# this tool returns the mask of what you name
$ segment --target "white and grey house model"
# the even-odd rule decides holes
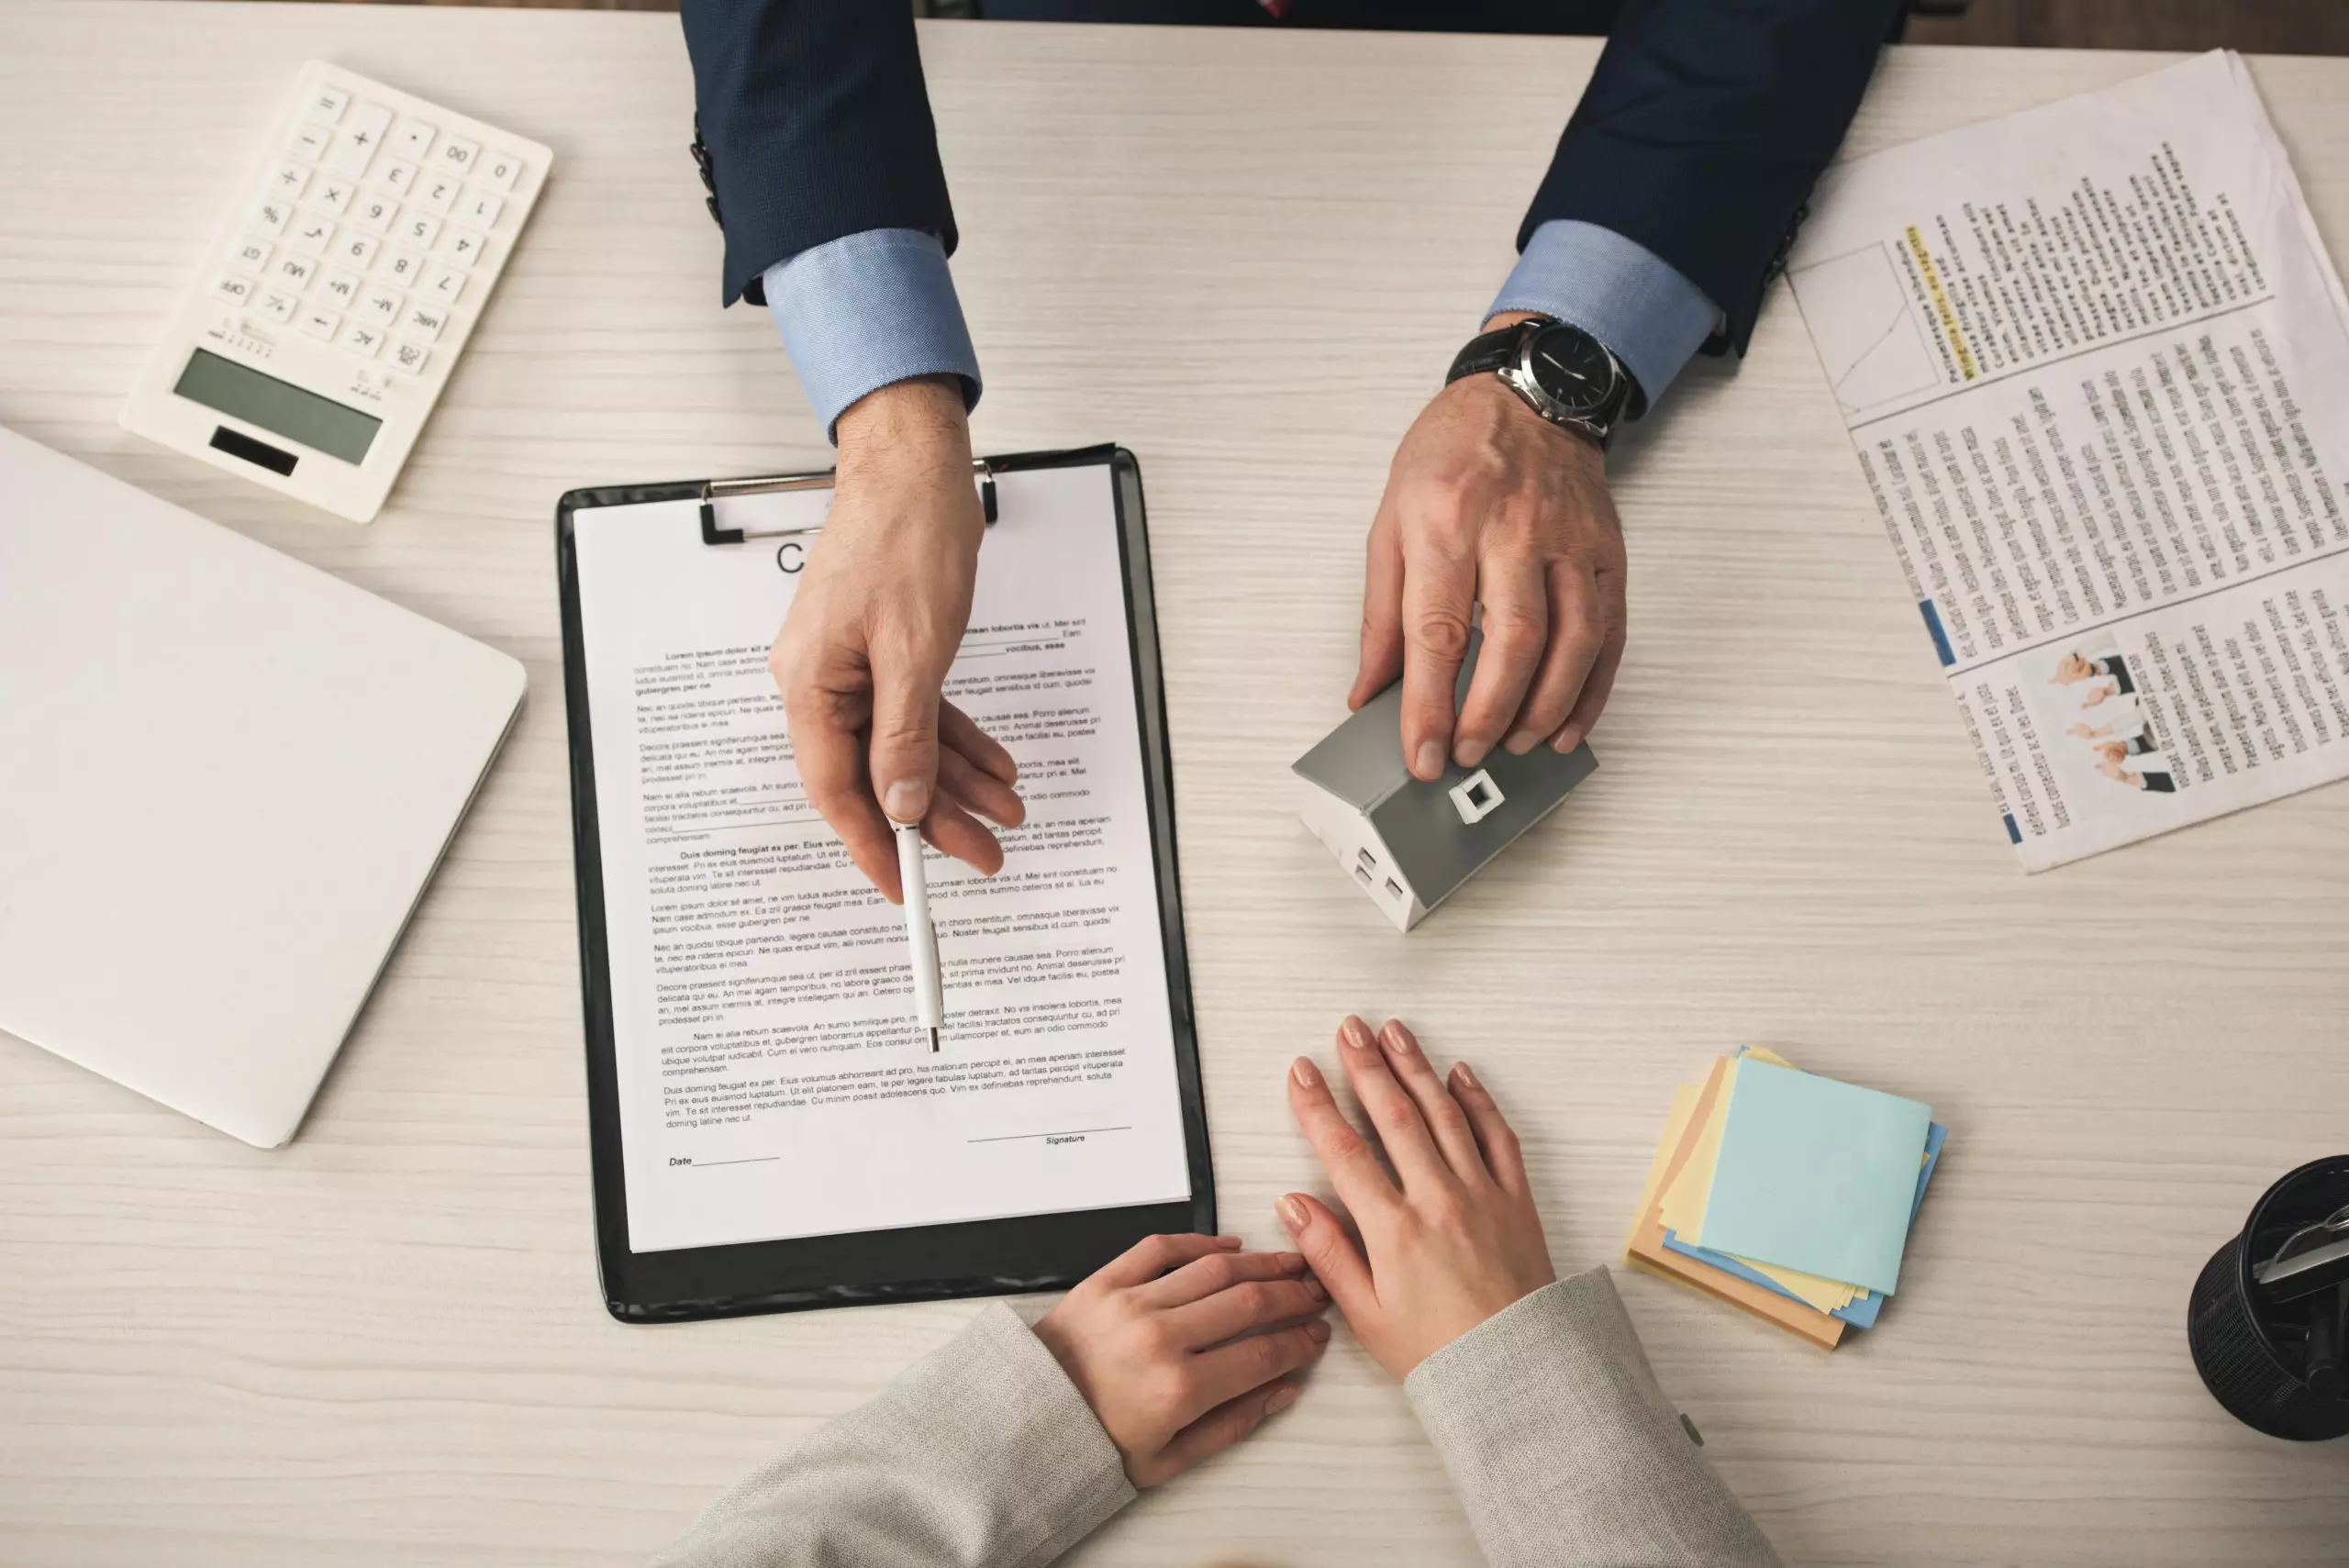
[[[1598,764],[1587,743],[1564,755],[1542,744],[1522,757],[1497,748],[1473,770],[1451,764],[1437,782],[1418,781],[1404,764],[1399,731],[1401,688],[1399,681],[1364,705],[1292,765],[1302,784],[1300,816],[1351,877],[1397,929],[1407,931],[1564,799]],[[1481,639],[1473,640],[1455,691],[1455,704],[1464,696]]]

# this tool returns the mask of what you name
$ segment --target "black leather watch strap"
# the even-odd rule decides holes
[[[1547,318],[1535,317],[1474,337],[1461,350],[1446,376],[1446,385],[1471,374],[1494,373],[1505,369],[1515,361],[1528,327],[1547,325]]]

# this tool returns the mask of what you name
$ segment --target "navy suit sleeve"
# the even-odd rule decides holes
[[[706,147],[716,210],[724,232],[723,303],[746,296],[763,304],[760,278],[777,261],[846,235],[874,229],[917,229],[937,235],[951,254],[957,238],[918,51],[910,5],[882,0],[682,0],[682,18],[694,71],[699,140]]]
[[[1724,312],[1726,335],[1707,347],[1745,350],[1768,278],[1784,258],[1812,185],[1840,144],[1904,0],[1628,0],[1518,236],[1520,250],[1544,221],[1570,218],[1612,229],[1661,258],[1702,290]]]

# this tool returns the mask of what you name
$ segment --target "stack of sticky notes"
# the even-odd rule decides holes
[[[1776,1053],[1750,1048],[1717,1061],[1704,1084],[1681,1086],[1648,1177],[1627,1256],[1633,1264],[1683,1281],[1832,1350],[1848,1329],[1873,1328],[1884,1299],[1896,1292],[1907,1240],[1946,1135],[1924,1104],[1797,1070]]]

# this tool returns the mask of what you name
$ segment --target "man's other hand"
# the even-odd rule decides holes
[[[900,382],[868,395],[844,412],[838,422],[841,459],[831,508],[772,651],[770,666],[785,707],[796,759],[808,798],[839,835],[858,867],[893,902],[902,897],[891,822],[918,822],[935,847],[991,874],[1002,864],[1002,849],[984,820],[1016,827],[1025,817],[1009,753],[941,695],[967,626],[984,518],[974,479],[967,423],[959,387],[951,376]]]
[[[1543,419],[1495,375],[1476,373],[1448,385],[1422,412],[1399,446],[1368,540],[1360,665],[1348,703],[1355,709],[1402,675],[1402,756],[1417,778],[1440,778],[1447,758],[1473,767],[1497,744],[1519,755],[1543,742],[1569,751],[1586,736],[1607,702],[1621,657],[1626,634],[1624,545],[1598,444]],[[1482,606],[1484,643],[1469,692],[1454,715],[1453,695],[1476,606]]]

